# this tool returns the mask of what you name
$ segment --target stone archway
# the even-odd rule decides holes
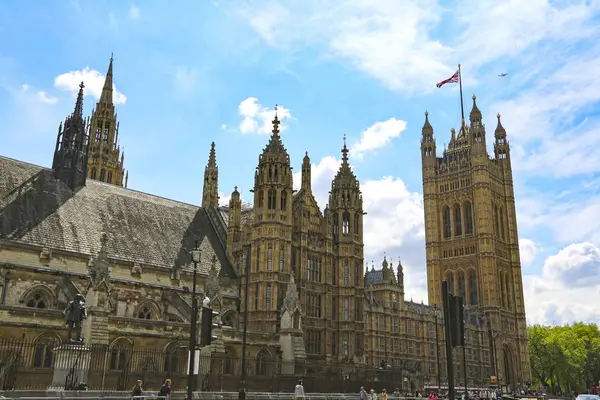
[[[506,385],[512,389],[517,389],[517,377],[516,364],[513,351],[507,343],[503,347],[503,372],[504,380],[503,384]]]

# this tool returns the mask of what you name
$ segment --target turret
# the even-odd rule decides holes
[[[307,151],[303,160],[301,175],[302,174],[301,188],[309,192],[311,191],[311,165],[310,160]]]
[[[216,162],[215,143],[212,142],[207,166],[205,167],[203,189],[202,207],[208,207],[217,208],[219,204],[218,187],[218,168]]]
[[[83,118],[83,96],[84,83],[81,82],[79,91],[73,113],[65,119],[64,124],[60,124],[57,137],[52,167],[54,170],[56,178],[61,180],[73,190],[80,188],[86,184],[88,153],[88,137],[86,134],[86,123]]]
[[[229,222],[228,220],[227,249],[231,257],[237,250],[241,249],[241,197],[236,185],[230,197],[229,206]]]
[[[482,122],[482,114],[478,107],[476,103],[476,96],[474,95],[472,96],[473,104],[472,109],[469,116],[470,122],[470,130],[469,130],[471,138],[472,150],[474,153],[487,155],[486,142],[485,127]]]
[[[436,157],[436,143],[434,137],[433,129],[429,121],[428,117],[428,113],[426,110],[425,115],[425,121],[422,130],[421,147],[422,159],[423,177],[429,177],[435,175]]]
[[[494,149],[495,157],[497,160],[510,159],[510,148],[505,129],[501,122],[501,116],[498,112],[497,117],[497,126],[495,130],[495,138]],[[506,164],[510,169],[510,162]]]

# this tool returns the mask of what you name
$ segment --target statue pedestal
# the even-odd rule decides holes
[[[86,383],[90,364],[91,354],[91,349],[82,343],[68,343],[53,349],[54,360],[53,367],[54,370],[52,383],[48,390],[73,390],[80,383]]]

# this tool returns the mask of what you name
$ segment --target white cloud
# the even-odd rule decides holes
[[[354,157],[361,160],[365,153],[371,151],[387,146],[393,138],[399,137],[401,133],[405,130],[407,125],[406,121],[398,120],[394,118],[391,118],[385,121],[376,123],[362,132],[361,136],[359,141],[351,146],[351,150]]]
[[[531,239],[521,238],[519,241],[520,258],[522,267],[525,268],[531,266],[536,257],[537,254],[540,249],[539,245]]]
[[[239,114],[242,118],[239,127],[242,134],[256,134],[263,135],[270,134],[272,130],[272,121],[275,115],[275,110],[264,106],[260,104],[257,98],[253,97],[249,97],[241,102],[238,107]],[[293,119],[289,110],[282,106],[277,106],[277,113],[278,117],[281,122],[280,131],[284,131],[286,128],[285,122],[289,120]]]
[[[84,94],[93,96],[95,99],[99,99],[104,85],[105,76],[99,72],[86,67],[76,71],[72,71],[62,74],[55,78],[54,86],[59,89],[68,91],[74,95],[76,95],[79,90],[79,84],[83,81],[85,86],[84,90]],[[125,95],[118,91],[115,85],[113,85],[113,102],[116,104],[124,104],[128,98]]]
[[[590,242],[570,244],[556,254],[547,258],[544,264],[543,272],[539,275],[524,277],[524,285],[528,323],[561,324],[576,321],[600,322],[600,312],[597,306],[600,301],[600,249]]]
[[[189,93],[193,91],[196,86],[197,80],[197,70],[186,66],[181,66],[176,69],[175,73],[175,77],[177,85],[180,91],[184,93]]]
[[[370,266],[373,262],[379,269],[385,252],[388,261],[393,262],[396,268],[398,256],[402,258],[405,274],[405,282],[406,300],[413,298],[415,302],[427,301],[423,208],[421,196],[418,192],[411,192],[400,178],[390,177],[384,177],[376,180],[367,180],[361,184],[364,210],[368,213],[364,219],[365,260]],[[312,165],[311,176],[313,193],[322,211],[327,204],[331,182],[339,168],[341,161],[332,156],[327,156]],[[293,178],[295,189],[299,188],[301,180],[301,172],[296,172]]]
[[[228,127],[228,125],[226,124],[221,124],[220,127],[221,130],[226,130]]]
[[[136,5],[131,5],[129,11],[129,18],[133,20],[138,20],[140,17],[140,11],[139,7],[135,6]]]
[[[26,94],[34,97],[38,100],[43,103],[53,105],[51,104],[56,104],[58,102],[58,98],[50,96],[44,91],[32,91],[30,86],[28,84],[24,84],[21,86],[21,90],[22,94]]]

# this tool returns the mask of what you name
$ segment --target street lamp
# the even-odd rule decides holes
[[[441,391],[441,380],[440,363],[439,344],[438,321],[438,309],[436,304],[434,304],[434,321],[435,329],[436,351],[436,367],[437,381],[438,391]]]
[[[196,239],[194,247],[190,252],[191,259],[194,267],[193,270],[192,299],[192,310],[189,343],[189,355],[187,395],[187,400],[192,400],[196,381],[195,377],[196,361],[196,345],[197,327],[198,307],[196,294],[197,278],[197,267],[200,260],[201,252],[198,241]]]

